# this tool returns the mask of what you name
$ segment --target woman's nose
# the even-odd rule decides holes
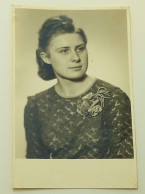
[[[75,51],[72,51],[71,56],[72,61],[75,62],[79,62],[80,60],[79,54]]]

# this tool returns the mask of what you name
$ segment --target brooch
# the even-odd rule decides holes
[[[87,117],[93,117],[97,115],[98,115],[99,112],[101,112],[104,106],[104,100],[105,98],[109,98],[109,93],[106,88],[102,87],[98,88],[98,90],[96,94],[94,94],[91,92],[88,94],[84,96],[80,99],[78,100],[77,105],[77,111],[78,113]]]

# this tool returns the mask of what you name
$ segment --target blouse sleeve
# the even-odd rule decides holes
[[[104,112],[104,117],[105,115],[104,121],[105,127],[108,132],[109,137],[110,141],[110,147],[109,158],[132,158],[134,157],[133,148],[132,128],[131,112],[131,108],[130,101],[128,97],[123,91],[118,88],[113,92],[107,100],[108,105],[106,105],[106,108]]]
[[[37,105],[36,105],[34,97],[28,97],[28,101],[25,107],[24,112],[24,124],[26,137],[27,145],[26,158],[48,158],[48,155],[46,150],[42,142],[41,143],[40,133],[41,125],[39,121],[38,113],[37,109]]]

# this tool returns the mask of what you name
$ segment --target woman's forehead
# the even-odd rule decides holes
[[[67,47],[76,46],[81,44],[85,44],[83,40],[83,39],[80,34],[74,33],[64,33],[66,34],[61,34],[54,36],[50,43],[50,47],[56,47],[54,48],[63,47]]]

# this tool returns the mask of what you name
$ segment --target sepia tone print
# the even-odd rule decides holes
[[[89,58],[87,45],[89,41],[86,33],[82,28],[75,26],[73,19],[66,14],[62,15],[54,13],[55,16],[49,17],[39,25],[36,52],[36,58],[38,69],[38,75],[44,80],[48,82],[48,89],[28,97],[28,101],[25,105],[24,110],[24,124],[26,143],[26,147],[25,154],[26,158],[41,159],[99,159],[132,158],[134,157],[133,148],[132,125],[131,114],[131,107],[130,100],[126,93],[119,87],[105,81],[97,77],[97,71],[95,77],[88,74],[87,71],[89,64]],[[53,86],[49,87],[49,82],[55,78],[56,82]],[[128,36],[127,35],[124,30],[124,36]],[[17,40],[16,36],[16,43],[18,44]]]
[[[13,41],[14,45],[13,50],[14,82],[14,108],[13,159],[13,184],[14,188],[137,188],[136,167],[136,163],[135,132],[134,128],[132,87],[130,83],[130,51],[129,20],[128,9],[115,9],[77,10],[55,10],[36,8],[15,7],[13,11],[14,15]]]

